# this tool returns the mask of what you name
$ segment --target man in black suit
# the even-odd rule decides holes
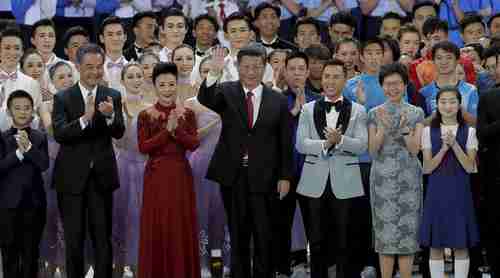
[[[33,99],[26,91],[18,90],[11,93],[7,100],[8,113],[12,118],[13,126],[1,134],[0,139],[0,245],[2,249],[4,273],[4,277],[17,277],[28,278],[37,277],[38,270],[39,246],[46,220],[46,195],[43,184],[42,172],[48,169],[49,163],[47,139],[46,135],[36,130],[31,130],[30,126],[33,116]]]
[[[481,195],[485,198],[481,203],[482,208],[481,212],[485,213],[485,227],[487,227],[482,235],[487,250],[488,260],[494,275],[493,277],[500,277],[500,271],[500,206],[498,200],[500,192],[500,142],[498,139],[500,136],[500,115],[498,112],[500,108],[500,86],[499,86],[480,95],[478,107],[477,135],[480,146],[480,155],[479,172],[481,175]]]
[[[112,192],[119,187],[119,182],[116,161],[112,143],[112,138],[118,139],[122,137],[125,129],[123,120],[120,93],[112,89],[97,85],[103,74],[104,53],[98,45],[88,44],[79,48],[77,55],[77,68],[80,73],[80,80],[76,85],[55,94],[52,119],[55,139],[61,146],[55,162],[53,177],[54,185],[57,191],[58,205],[62,218],[66,248],[66,269],[68,278],[81,278],[84,274],[83,244],[85,237],[87,218],[95,257],[95,278],[109,278],[112,274],[112,249],[110,239],[111,235],[112,211]]]
[[[222,197],[229,223],[231,239],[231,265],[233,277],[243,278],[250,277],[267,278],[272,276],[272,228],[272,207],[278,198],[287,194],[290,186],[292,153],[291,134],[287,101],[286,97],[261,84],[266,63],[265,49],[249,46],[240,50],[237,57],[240,80],[232,82],[225,82],[220,84],[216,81],[221,77],[224,66],[224,50],[218,47],[214,52],[214,65],[200,89],[198,100],[204,105],[221,115],[222,121],[221,135],[208,169],[207,178],[218,182],[221,186]],[[253,235],[254,242],[253,277],[250,268],[250,239]]]
[[[155,41],[155,31],[157,28],[157,17],[155,13],[151,11],[143,11],[145,12],[140,12],[134,15],[132,19],[132,29],[135,36],[135,41],[125,49],[123,53],[125,58],[129,61],[138,61],[139,57],[143,54],[145,48]]]

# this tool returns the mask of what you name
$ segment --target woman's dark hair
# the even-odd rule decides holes
[[[34,54],[40,56],[41,58],[41,55],[37,50],[33,48],[28,48],[23,54],[20,60],[20,65],[22,70],[27,58],[32,55]]]
[[[449,92],[453,92],[457,98],[459,103],[459,106],[461,105],[462,99],[461,95],[456,86],[447,86],[440,88],[436,96],[436,104],[438,104],[439,100],[443,93]],[[432,119],[431,123],[431,127],[434,128],[439,128],[442,122],[442,116],[437,106],[436,110],[436,114],[434,118]],[[460,106],[458,110],[457,117],[457,121],[459,125],[461,125],[465,123],[461,109],[460,110]]]
[[[180,49],[185,48],[190,49],[193,53],[193,59],[197,58],[196,57],[196,55],[195,55],[193,47],[189,46],[191,45],[186,44],[182,44],[176,47],[172,50],[172,53],[171,58],[172,56],[172,61],[173,61],[175,54],[175,52],[179,50]]]
[[[380,68],[379,77],[379,83],[382,85],[385,79],[389,76],[394,74],[398,74],[404,82],[405,86],[408,85],[409,81],[408,73],[406,68],[402,63],[396,62],[394,63],[384,65]]]
[[[64,61],[59,61],[57,62],[49,68],[48,69],[49,76],[52,81],[53,81],[55,73],[59,67],[64,66],[66,66],[70,68],[71,71],[72,69],[70,65],[70,64]]]
[[[177,67],[174,63],[168,62],[170,63],[159,63],[154,67],[152,78],[154,84],[159,75],[164,74],[170,74],[174,75],[177,80],[178,75],[178,71]]]
[[[393,62],[399,61],[401,54],[399,45],[398,41],[391,37],[387,35],[388,36],[382,36],[381,39],[382,39],[384,43],[384,53],[387,49],[385,46],[389,47],[388,48],[392,53],[393,59],[392,63]]]

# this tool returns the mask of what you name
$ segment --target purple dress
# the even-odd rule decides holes
[[[57,193],[52,187],[52,175],[56,157],[59,150],[59,145],[52,136],[48,136],[49,168],[45,173],[44,171],[45,188],[47,196],[47,220],[40,245],[40,259],[43,264],[47,264],[51,266],[57,266],[59,267],[64,266],[65,258],[64,240],[62,223],[57,205]]]
[[[125,120],[127,124],[125,134],[121,139],[116,141],[115,147],[117,155],[117,162],[120,181],[120,188],[114,192],[113,207],[113,219],[112,236],[114,263],[118,266],[137,266],[138,260],[140,221],[140,213],[142,205],[144,169],[147,157],[139,152],[138,148],[137,133],[137,115],[132,118],[126,117]]]
[[[220,117],[214,112],[208,111],[196,114],[197,119],[197,127],[202,128],[215,120],[220,120],[217,124],[211,127],[208,133],[204,137],[200,139],[200,146],[193,152],[187,155],[191,166],[193,174],[196,196],[198,220],[199,225],[200,259],[202,273],[202,277],[209,273],[210,250],[217,249],[222,250],[224,259],[224,265],[229,265],[229,253],[230,249],[228,239],[225,215],[218,184],[205,178],[209,164],[219,138],[221,127]]]

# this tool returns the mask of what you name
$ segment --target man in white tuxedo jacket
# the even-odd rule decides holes
[[[328,277],[327,246],[331,246],[328,242],[333,240],[335,251],[338,278],[359,277],[362,266],[357,264],[354,255],[358,240],[352,236],[359,225],[350,213],[352,207],[358,205],[361,198],[365,193],[362,184],[358,156],[367,150],[368,138],[366,121],[367,117],[364,107],[343,98],[341,94],[347,77],[347,71],[342,61],[332,60],[325,64],[322,75],[323,98],[319,100],[305,104],[301,112],[297,134],[296,147],[298,151],[306,156],[300,180],[296,192],[306,197],[310,220],[309,228],[311,256],[311,278],[323,278]]]

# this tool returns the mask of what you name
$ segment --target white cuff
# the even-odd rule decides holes
[[[24,156],[22,151],[19,149],[17,149],[15,153],[17,157],[20,161],[23,161],[24,160]]]
[[[108,126],[112,124],[114,120],[115,116],[114,112],[113,112],[110,117],[106,117],[106,123]]]
[[[87,126],[88,123],[85,121],[83,116],[79,118],[80,126],[83,131]]]

